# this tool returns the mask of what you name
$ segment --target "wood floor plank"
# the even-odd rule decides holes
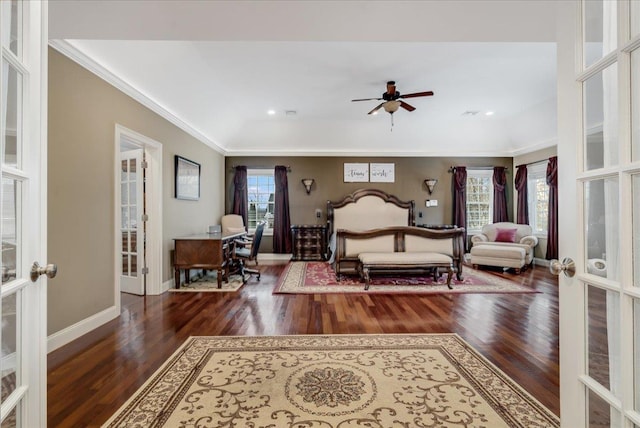
[[[490,274],[510,279],[541,293],[530,294],[391,295],[373,294],[273,295],[272,291],[285,265],[280,263],[260,262],[261,280],[251,279],[238,293],[168,293],[158,296],[141,297],[122,294],[122,316],[48,355],[48,427],[84,427],[101,426],[189,336],[322,334],[433,333],[453,332],[458,334],[552,411],[559,415],[558,296],[557,279],[549,274],[546,268],[536,267],[518,275],[487,269]]]

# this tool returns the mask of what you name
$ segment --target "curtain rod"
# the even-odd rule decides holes
[[[271,170],[275,169],[275,166],[246,166],[248,170],[249,169],[264,169],[266,170],[271,169]],[[229,171],[233,171],[236,169],[236,165],[229,167]],[[286,166],[287,172],[291,172],[291,168],[290,166]]]
[[[526,166],[535,164],[539,163],[548,162],[548,159],[542,159],[544,160],[540,160],[527,163],[520,164],[515,166],[515,168],[525,165],[527,165]]]
[[[495,168],[492,166],[484,166],[480,167],[467,167],[467,170],[492,170]],[[456,168],[457,167],[451,166],[448,170],[449,173],[451,173],[455,172]],[[507,171],[510,169],[507,167],[505,167],[505,171]]]

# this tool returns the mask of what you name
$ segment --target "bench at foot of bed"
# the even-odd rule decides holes
[[[369,290],[371,275],[382,272],[389,273],[429,273],[433,274],[434,281],[437,281],[439,274],[439,269],[447,270],[447,286],[452,290],[451,281],[454,270],[454,264],[453,259],[449,256],[444,254],[432,252],[379,252],[365,253],[367,252],[358,254],[359,263],[358,270],[365,283],[365,290]]]

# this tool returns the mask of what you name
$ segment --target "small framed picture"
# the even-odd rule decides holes
[[[395,163],[370,163],[370,182],[382,182],[393,183],[395,180]]]
[[[199,200],[200,192],[200,164],[199,164],[177,155],[175,157],[175,196],[177,199],[190,200]]]
[[[344,182],[369,182],[369,163],[344,163]]]

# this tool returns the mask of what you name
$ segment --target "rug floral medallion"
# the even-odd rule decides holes
[[[414,293],[418,294],[441,293],[536,293],[537,291],[529,287],[518,284],[508,279],[470,268],[465,266],[462,280],[452,279],[452,290],[446,284],[446,275],[442,275],[436,282],[431,276],[373,276],[369,290],[364,291],[364,284],[356,275],[341,275],[339,282],[336,278],[335,273],[330,264],[325,262],[292,262],[287,265],[278,282],[273,293],[280,294],[343,293]]]
[[[109,427],[155,427],[315,428],[502,427],[558,427],[560,420],[455,334],[429,334],[425,335],[361,335],[242,337],[191,337],[104,426]]]

